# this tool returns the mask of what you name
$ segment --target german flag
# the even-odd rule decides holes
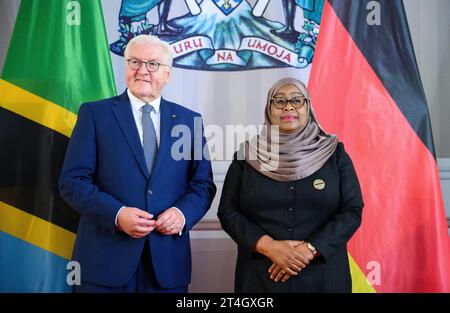
[[[42,292],[71,291],[66,282],[67,262],[71,257],[79,215],[68,207],[58,194],[57,181],[71,133],[76,121],[78,109],[81,103],[115,95],[115,86],[100,0],[61,1],[57,0],[22,0],[0,82],[0,292]]]
[[[362,225],[349,244],[354,291],[373,292],[450,292],[450,245],[433,143],[428,108],[417,65],[402,0],[357,1],[351,0],[330,0],[325,2],[319,38],[309,83],[313,102],[319,120],[328,131],[336,133],[344,143],[354,162],[361,184],[365,205]]]

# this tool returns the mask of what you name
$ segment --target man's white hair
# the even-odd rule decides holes
[[[142,34],[144,35],[139,35],[131,39],[126,46],[124,53],[125,60],[128,59],[129,48],[134,45],[147,44],[159,45],[160,46],[166,51],[165,59],[166,65],[172,66],[173,58],[172,49],[170,45],[166,42],[161,40],[156,36],[150,35],[146,35]]]

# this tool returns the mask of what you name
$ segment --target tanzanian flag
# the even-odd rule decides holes
[[[76,114],[81,103],[115,95],[115,86],[100,0],[63,1],[59,0],[21,0],[14,30],[0,82],[0,292],[44,292],[71,291],[65,280],[69,271],[65,268],[71,257],[79,215],[66,205],[57,192],[57,180],[71,132],[76,120]]]
[[[326,130],[336,134],[344,142],[356,168],[361,185],[365,204],[362,225],[349,244],[349,250],[354,291],[377,292],[450,292],[450,245],[433,143],[428,108],[417,65],[402,0],[357,1],[351,0],[330,0],[325,2],[319,38],[309,83],[313,104],[319,120]]]

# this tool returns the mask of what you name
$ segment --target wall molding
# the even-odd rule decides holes
[[[443,180],[450,180],[450,158],[438,158],[437,160],[439,171],[440,179]]]
[[[447,208],[447,212],[450,210],[449,205],[450,194],[448,194],[448,184],[450,184],[450,158],[438,158],[437,161],[439,172],[442,190],[444,201],[444,203],[447,202],[446,204]],[[447,220],[448,228],[450,228],[450,216],[447,216]],[[447,188],[443,187],[447,186]]]
[[[221,225],[219,220],[211,219],[204,219],[202,220],[191,229],[194,231],[209,231],[213,230],[216,231],[221,231],[222,229]]]

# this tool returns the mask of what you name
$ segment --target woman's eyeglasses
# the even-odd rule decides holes
[[[302,97],[296,97],[289,100],[284,98],[272,98],[271,101],[272,105],[276,108],[279,109],[283,109],[290,103],[293,108],[298,109],[302,108],[306,102],[306,98]]]

